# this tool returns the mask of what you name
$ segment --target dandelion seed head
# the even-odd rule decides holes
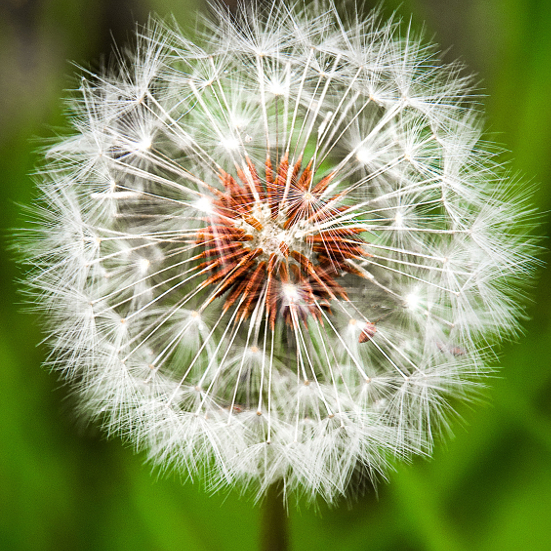
[[[533,244],[527,235],[530,213],[523,197],[515,196],[494,146],[486,144],[469,80],[456,65],[441,64],[434,48],[393,20],[385,24],[375,12],[363,20],[338,14],[333,4],[320,2],[308,7],[275,5],[266,13],[243,5],[236,19],[219,10],[193,43],[175,29],[153,20],[139,33],[135,53],[119,70],[83,77],[72,104],[74,134],[50,148],[42,177],[37,229],[26,247],[31,268],[27,280],[44,315],[52,352],[50,363],[71,381],[80,397],[83,413],[102,423],[108,434],[125,437],[163,469],[173,467],[193,478],[201,472],[214,490],[228,485],[253,489],[260,497],[273,482],[283,478],[286,490],[331,500],[346,494],[354,471],[363,470],[373,478],[386,472],[394,459],[430,453],[436,433],[448,427],[448,400],[467,396],[486,369],[496,343],[517,332],[524,286],[533,268]]]

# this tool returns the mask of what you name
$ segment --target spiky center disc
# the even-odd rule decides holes
[[[238,319],[246,319],[254,313],[266,315],[273,331],[278,315],[293,329],[300,323],[306,324],[309,314],[318,321],[322,320],[322,310],[329,312],[331,300],[349,300],[346,291],[337,281],[345,272],[362,276],[354,263],[370,256],[361,235],[365,230],[357,224],[335,226],[331,223],[335,216],[344,214],[350,208],[342,204],[342,194],[331,195],[329,186],[335,174],[330,174],[314,184],[313,160],[303,169],[301,159],[291,167],[286,153],[275,169],[269,157],[265,163],[263,180],[249,159],[245,170],[237,169],[237,175],[241,183],[228,173],[222,172],[220,176],[225,192],[216,191],[208,226],[197,231],[197,243],[205,247],[201,257],[208,259],[198,266],[200,270],[211,273],[201,286],[212,291],[208,302],[225,295],[224,311],[235,305]],[[360,334],[360,342],[368,340],[376,329],[371,325]]]

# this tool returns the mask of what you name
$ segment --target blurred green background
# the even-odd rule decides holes
[[[257,549],[260,509],[235,494],[208,496],[199,484],[182,484],[176,477],[160,478],[118,441],[106,441],[97,429],[80,427],[65,387],[39,366],[46,354],[34,316],[22,313],[14,281],[18,274],[9,254],[2,252],[0,276],[0,549],[9,551],[84,550],[236,550]],[[461,550],[551,550],[551,325],[551,269],[541,269],[522,340],[503,348],[501,369],[484,396],[484,403],[462,409],[463,422],[454,422],[455,439],[438,445],[433,459],[399,466],[388,482],[353,505],[330,509],[320,504],[318,512],[302,504],[290,510],[292,549],[436,551]],[[37,161],[36,147],[65,125],[60,98],[72,84],[73,68],[67,60],[96,68],[110,51],[113,39],[123,45],[137,22],[144,22],[150,10],[164,17],[172,12],[184,26],[194,21],[192,0],[1,0],[0,11],[0,191],[3,208],[0,219],[2,246],[10,239],[10,229],[22,225],[19,203],[30,203],[34,193],[30,173]],[[542,183],[534,198],[546,221],[541,234],[549,235],[551,194],[551,2],[547,0],[405,0],[398,12],[419,28],[425,20],[429,37],[434,34],[449,60],[460,58],[477,74],[484,89],[489,128],[512,153],[513,167],[529,181]],[[385,0],[385,10],[390,14],[399,2]]]

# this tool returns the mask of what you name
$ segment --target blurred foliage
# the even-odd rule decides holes
[[[259,534],[259,507],[235,494],[207,496],[199,483],[183,483],[175,477],[159,478],[117,440],[107,442],[97,430],[79,427],[66,388],[39,366],[46,354],[33,316],[22,313],[16,285],[17,270],[8,253],[3,252],[0,267],[0,549],[9,551],[84,550],[255,550]],[[518,550],[543,551],[551,548],[551,323],[551,269],[542,269],[523,338],[503,349],[498,376],[490,381],[482,403],[460,409],[464,421],[453,423],[454,439],[438,446],[433,460],[399,466],[388,481],[353,504],[334,508],[290,508],[292,549],[436,551],[485,550]],[[60,99],[72,85],[70,61],[95,68],[110,50],[113,40],[124,44],[137,22],[144,22],[150,9],[163,17],[173,13],[183,25],[192,25],[194,6],[190,0],[3,0],[0,9],[0,172],[3,209],[0,234],[3,246],[10,240],[10,229],[22,225],[20,204],[30,203],[35,190],[30,175],[37,160],[38,137],[51,137],[65,125]],[[490,128],[512,152],[513,169],[539,185],[535,200],[547,222],[541,233],[549,234],[551,151],[551,3],[547,0],[408,0],[401,3],[398,12],[419,28],[424,20],[428,36],[435,35],[449,60],[459,58],[480,76]],[[387,0],[384,8],[389,14],[399,3]]]

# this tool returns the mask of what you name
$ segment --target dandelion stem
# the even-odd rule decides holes
[[[288,532],[288,521],[287,512],[284,505],[281,483],[275,483],[269,488],[263,504],[260,539],[260,551],[286,551],[290,550]]]

